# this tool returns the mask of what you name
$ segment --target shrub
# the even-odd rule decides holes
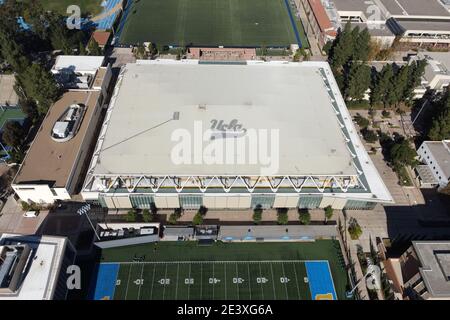
[[[334,210],[330,205],[328,206],[324,209],[325,219],[327,221],[332,218]]]
[[[126,217],[125,215],[125,220],[128,222],[135,222],[137,218],[137,212],[134,210],[130,210],[129,212],[128,210]]]
[[[278,209],[277,216],[277,223],[280,225],[287,225],[289,221],[287,210],[288,209],[282,208],[284,209]]]
[[[201,212],[197,212],[194,217],[192,222],[194,226],[195,225],[199,225],[203,224],[203,216],[199,213]]]
[[[144,222],[148,222],[152,221],[152,217],[150,211],[148,209],[144,209],[142,213],[142,217]]]
[[[309,210],[307,209],[299,209],[299,220],[301,224],[305,225],[309,225],[311,220],[311,216]]]
[[[383,110],[382,112],[382,116],[385,118],[389,118],[390,116],[390,112],[386,110]]]
[[[261,206],[259,205],[258,205],[254,208],[253,219],[253,220],[255,224],[260,224],[262,220],[262,216],[263,210]]]
[[[367,128],[369,126],[370,122],[370,121],[362,116],[358,113],[354,118],[355,122],[357,123],[359,127],[363,128]]]
[[[170,224],[176,224],[178,220],[181,216],[182,210],[179,208],[177,208],[173,213],[169,215],[168,222]]]
[[[349,222],[349,224],[348,231],[350,235],[352,240],[358,240],[359,238],[362,234],[362,229],[355,218],[351,218]]]
[[[372,130],[370,130],[366,128],[365,127],[362,131],[362,134],[365,140],[369,143],[375,143],[378,139],[377,133]]]

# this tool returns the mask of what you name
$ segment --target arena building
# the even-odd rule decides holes
[[[327,62],[306,62],[298,63],[253,61],[228,63],[191,60],[146,60],[124,66],[119,76],[88,171],[82,192],[84,199],[112,209],[147,208],[154,206],[163,209],[173,208],[196,209],[202,206],[212,209],[249,209],[258,206],[265,208],[322,208],[330,205],[337,209],[371,209],[377,203],[392,203],[392,198],[361,142],[329,66]]]

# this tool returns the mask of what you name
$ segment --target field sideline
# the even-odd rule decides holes
[[[135,44],[149,41],[162,45],[187,46],[185,45],[204,46],[274,46],[284,47],[297,43],[296,34],[297,29],[301,43],[307,46],[307,41],[301,23],[297,21],[292,24],[288,2],[284,0],[154,0],[135,2],[126,17],[126,21],[123,28],[120,32],[120,44]]]

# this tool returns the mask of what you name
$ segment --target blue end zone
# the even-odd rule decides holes
[[[306,269],[311,295],[313,300],[337,300],[337,298],[331,273],[328,262],[326,261],[310,261],[305,263]]]
[[[97,274],[94,290],[95,290],[92,296],[91,296],[93,300],[111,300],[114,298],[114,294],[118,272],[119,270],[119,264],[107,263],[109,264],[99,264]]]

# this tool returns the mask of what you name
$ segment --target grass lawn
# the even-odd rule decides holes
[[[285,0],[153,0],[151,1],[140,1],[134,4],[127,15],[125,24],[121,31],[120,40],[121,44],[135,44],[150,41],[160,45],[171,45],[184,46],[188,45],[209,46],[287,46],[297,42],[294,29]],[[295,24],[303,44],[308,45],[301,24],[296,22]]]
[[[337,241],[327,240],[318,240],[313,243],[228,243],[218,242],[211,246],[198,246],[197,242],[163,242],[110,249],[106,249],[101,252],[101,266],[117,268],[115,277],[107,278],[113,289],[109,291],[115,299],[251,299],[281,299],[310,300],[312,290],[305,278],[309,275],[306,261],[320,260],[319,264],[330,265],[326,273],[331,276],[338,299],[345,299],[347,279]],[[142,262],[132,262],[135,256],[144,258]]]
[[[78,5],[80,8],[83,15],[90,15],[94,16],[98,14],[103,10],[101,6],[102,0],[40,0],[40,2],[45,9],[58,12],[64,15],[67,15],[66,9],[71,5]]]

